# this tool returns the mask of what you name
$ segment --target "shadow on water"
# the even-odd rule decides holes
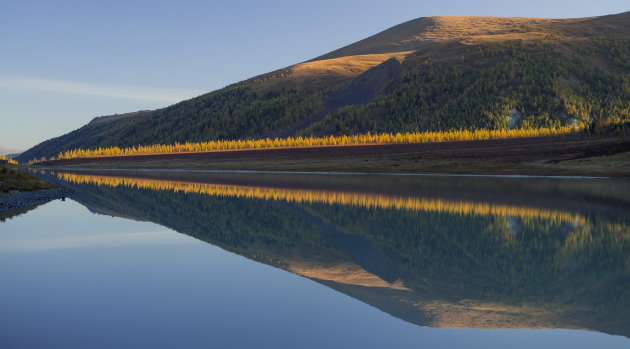
[[[627,181],[607,179],[493,178],[360,176],[147,172],[83,172],[38,173],[46,179],[74,189],[73,198],[96,213],[154,222],[254,260],[304,276],[412,323],[424,326],[462,328],[579,328],[630,337],[630,186]]]

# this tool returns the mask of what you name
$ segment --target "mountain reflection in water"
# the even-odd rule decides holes
[[[253,174],[127,172],[82,173],[60,172],[39,174],[75,190],[74,198],[94,212],[157,223],[254,260],[304,276],[412,323],[424,326],[460,328],[556,328],[587,329],[630,337],[630,191],[627,181],[584,179],[524,179],[381,176],[336,176]]]

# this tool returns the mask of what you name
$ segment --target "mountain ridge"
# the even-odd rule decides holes
[[[515,127],[551,126],[566,123],[569,118],[584,125],[609,124],[630,119],[630,90],[627,86],[630,75],[630,12],[615,15],[569,19],[447,16],[418,18],[395,26],[367,38],[307,61],[252,78],[165,108],[124,117],[109,117],[88,124],[67,134],[47,140],[21,154],[20,161],[53,156],[68,149],[226,139],[256,138],[279,135],[314,134],[319,135],[370,132],[384,132],[490,128],[506,128],[510,110],[515,109],[524,116]],[[382,80],[363,98],[354,100],[350,96],[336,103],[329,102],[353,85],[360,85],[360,75],[394,58],[401,63],[400,84]]]

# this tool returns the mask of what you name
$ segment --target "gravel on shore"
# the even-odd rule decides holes
[[[60,189],[43,190],[22,192],[14,190],[6,194],[0,194],[0,213],[2,213],[27,207],[53,200],[67,197],[73,192],[68,189],[62,188]]]

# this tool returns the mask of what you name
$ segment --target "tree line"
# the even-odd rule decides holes
[[[138,145],[127,147],[99,147],[91,149],[74,149],[63,152],[54,157],[34,159],[28,163],[32,164],[45,161],[102,156],[121,156],[126,155],[213,151],[232,150],[265,149],[295,147],[332,146],[405,143],[426,143],[456,141],[483,140],[560,135],[579,131],[570,125],[561,127],[528,129],[507,129],[491,130],[483,129],[422,132],[390,133],[373,134],[369,133],[363,134],[318,137],[312,136],[304,137],[300,136],[296,137],[237,140],[224,140],[201,142],[191,142],[168,144]]]

